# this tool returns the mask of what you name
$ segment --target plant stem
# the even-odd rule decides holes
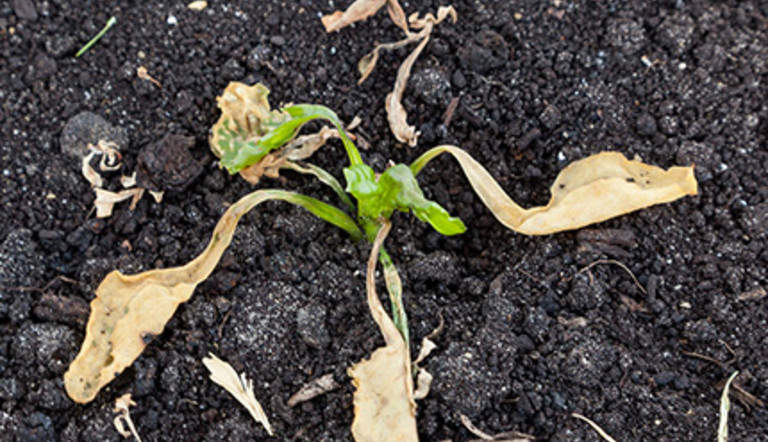
[[[117,21],[116,17],[112,16],[106,23],[106,24],[99,33],[88,42],[76,53],[76,57],[80,57],[92,47],[111,27],[115,25]]]

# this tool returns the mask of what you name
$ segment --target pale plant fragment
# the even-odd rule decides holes
[[[344,11],[338,10],[321,18],[322,23],[328,33],[337,31],[353,23],[365,20],[374,14],[386,4],[389,15],[394,24],[402,29],[406,34],[409,32],[407,23],[405,18],[405,14],[397,0],[356,0]]]
[[[95,188],[96,198],[94,202],[96,209],[96,218],[105,218],[111,216],[115,204],[126,200],[131,199],[130,210],[134,210],[144,193],[145,189],[141,188],[126,189],[119,192],[114,192],[99,188]]]
[[[143,66],[139,66],[137,69],[137,77],[143,80],[152,82],[154,84],[159,88],[162,89],[162,86],[160,82],[151,76],[148,72],[147,68]]]
[[[391,226],[389,222],[385,221],[374,242],[368,263],[366,283],[368,304],[370,311],[384,338],[386,345],[377,349],[368,360],[363,360],[349,369],[349,374],[356,389],[354,396],[355,417],[352,426],[352,432],[356,441],[361,442],[398,441],[403,442],[418,441],[413,394],[413,382],[411,374],[411,363],[406,345],[402,335],[384,309],[376,293],[375,286],[375,268],[381,246]]]
[[[467,430],[479,438],[477,441],[517,442],[528,442],[536,439],[532,436],[527,434],[514,431],[501,433],[496,435],[491,435],[477,428],[466,415],[460,413],[460,420]]]
[[[116,399],[113,411],[118,414],[114,419],[113,423],[117,431],[125,438],[133,436],[137,442],[142,442],[140,437],[130,416],[129,408],[137,405],[132,399],[130,393],[127,393]]]
[[[325,375],[312,381],[301,387],[301,389],[290,397],[287,402],[288,407],[293,407],[299,404],[310,400],[333,390],[337,389],[341,386],[335,381],[332,372]]]
[[[91,152],[83,158],[81,168],[81,173],[91,185],[92,188],[98,188],[103,187],[104,184],[102,176],[89,164],[97,153]]]
[[[386,97],[385,106],[390,127],[397,140],[414,147],[416,145],[420,134],[415,128],[407,123],[407,113],[402,104],[402,97],[411,73],[412,67],[429,40],[433,28],[447,17],[451,17],[454,23],[457,18],[456,13],[452,6],[438,8],[437,18],[431,13],[420,19],[415,13],[409,20],[413,28],[422,30],[419,34],[423,36],[420,42],[414,50],[403,62],[399,68],[393,90]]]
[[[201,11],[207,7],[208,5],[207,1],[201,0],[190,2],[187,6],[188,9],[196,11]]]
[[[729,390],[732,383],[739,373],[737,370],[728,379],[723,389],[720,404],[720,412],[717,438],[717,442],[728,442],[728,415],[730,408]]]
[[[226,390],[239,402],[247,409],[255,421],[263,426],[271,437],[273,435],[272,428],[266,415],[261,405],[255,397],[252,381],[246,378],[244,374],[239,375],[230,364],[209,353],[209,357],[203,359],[203,363],[209,371],[211,380]]]
[[[427,151],[410,166],[415,175],[432,159],[442,153],[447,152],[456,158],[474,190],[486,206],[501,223],[511,230],[528,235],[542,235],[580,228],[654,205],[674,201],[684,196],[697,194],[697,185],[693,167],[672,167],[666,170],[634,160],[629,160],[622,154],[615,152],[604,152],[573,162],[560,172],[551,189],[551,199],[547,206],[524,209],[511,199],[485,168],[464,151],[454,146],[440,146]]]
[[[430,390],[431,384],[434,378],[426,369],[418,365],[427,358],[437,347],[432,339],[442,331],[444,324],[442,314],[440,317],[440,323],[437,328],[433,330],[430,334],[422,339],[421,345],[419,353],[413,363],[413,369],[416,373],[416,389],[414,393],[414,399],[419,400],[424,399],[428,394]]]
[[[595,430],[605,441],[610,442],[615,442],[617,441],[613,438],[599,426],[595,422],[584,416],[578,413],[572,413],[571,415],[576,418],[585,422]]]
[[[110,272],[97,288],[95,298],[91,303],[91,313],[88,321],[85,338],[78,354],[64,377],[66,390],[70,398],[79,403],[89,403],[97,394],[99,390],[115,378],[137,358],[152,339],[161,333],[178,306],[190,298],[196,286],[211,274],[231,241],[236,227],[241,217],[254,207],[267,200],[280,200],[297,204],[350,233],[353,237],[361,235],[353,221],[341,211],[314,199],[289,192],[273,190],[260,190],[245,196],[229,207],[217,224],[209,244],[203,252],[186,265],[167,269],[157,269],[133,275],[125,275],[117,271]]]

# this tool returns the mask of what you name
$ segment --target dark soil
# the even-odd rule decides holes
[[[138,404],[131,413],[144,440],[263,440],[267,435],[227,393],[209,381],[201,359],[212,351],[251,377],[280,440],[349,441],[353,390],[345,370],[382,343],[364,302],[364,263],[369,249],[299,209],[270,202],[246,217],[218,270],[180,310],[135,364],[87,405],[75,405],[64,393],[62,375],[79,348],[94,287],[112,268],[130,272],[183,264],[202,249],[224,208],[252,187],[219,169],[207,147],[207,132],[218,117],[215,99],[231,79],[270,86],[272,103],[317,102],[335,109],[346,122],[359,115],[364,122],[358,132],[371,146],[362,156],[381,171],[389,160],[408,161],[437,143],[459,144],[484,164],[514,198],[527,206],[548,201],[548,187],[566,163],[605,149],[617,150],[665,167],[696,163],[701,195],[635,213],[577,232],[530,238],[506,230],[484,209],[451,159],[436,160],[419,178],[428,194],[466,221],[468,233],[444,239],[411,216],[397,215],[388,248],[401,270],[415,343],[445,318],[438,349],[424,364],[436,377],[430,395],[418,405],[418,422],[423,441],[472,439],[458,419],[462,413],[487,432],[523,431],[551,441],[597,441],[597,433],[569,415],[574,411],[590,417],[619,441],[714,441],[722,381],[739,369],[738,385],[761,400],[768,400],[768,243],[768,89],[768,3],[757,1],[566,2],[562,1],[456,0],[459,23],[441,23],[416,66],[404,105],[423,134],[415,149],[397,145],[387,126],[383,102],[406,51],[385,54],[369,81],[357,87],[356,62],[377,43],[401,38],[385,13],[333,35],[325,35],[317,17],[350,2],[212,2],[202,13],[188,10],[183,2],[16,0],[0,3],[0,433],[3,439],[87,441],[123,440],[112,426],[112,404],[117,396],[130,391]],[[150,148],[143,170],[163,170],[158,145],[167,134],[193,137],[192,158],[179,158],[162,204],[145,197],[134,212],[122,203],[109,220],[94,219],[93,196],[81,174],[78,147],[62,134],[69,121],[74,132],[107,131],[122,139],[125,172],[134,171],[141,151]],[[768,441],[767,409],[735,401],[729,418],[732,441]],[[342,388],[291,409],[285,403],[302,385],[330,372]],[[266,180],[261,186],[295,189],[336,204],[334,195],[311,179],[287,173],[282,181]],[[339,176],[346,159],[336,142],[317,155],[316,162]],[[73,55],[114,14],[119,23],[82,58]],[[405,13],[435,11],[439,1],[404,2]],[[579,274],[579,270],[600,259],[621,261],[637,276],[643,292],[618,264],[598,264]],[[443,125],[443,114],[454,97],[461,101],[449,125]],[[142,65],[163,87],[135,77]],[[189,177],[178,166],[190,164]]]

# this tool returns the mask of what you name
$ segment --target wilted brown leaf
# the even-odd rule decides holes
[[[431,159],[444,152],[452,154],[458,161],[473,188],[483,202],[501,223],[512,230],[529,235],[542,235],[575,229],[603,221],[647,207],[676,200],[684,196],[697,194],[697,184],[692,167],[673,167],[667,170],[632,160],[617,152],[603,152],[571,163],[558,176],[551,188],[552,196],[547,206],[523,209],[509,197],[483,166],[461,149],[454,146],[440,146],[430,150],[414,162],[411,169],[416,173]]]

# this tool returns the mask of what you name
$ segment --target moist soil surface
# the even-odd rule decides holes
[[[768,246],[768,104],[768,3],[755,1],[604,2],[455,0],[458,23],[441,23],[415,66],[403,103],[422,135],[416,147],[399,145],[388,128],[384,102],[408,48],[384,54],[369,80],[358,86],[357,61],[377,44],[402,38],[385,13],[329,36],[318,18],[350,3],[301,1],[211,2],[203,12],[188,10],[185,2],[51,1],[15,0],[0,4],[0,432],[6,440],[122,441],[112,423],[114,399],[130,391],[137,404],[130,413],[143,440],[267,440],[266,432],[225,391],[210,381],[201,360],[211,351],[251,377],[279,440],[350,441],[353,390],[346,370],[383,343],[365,304],[364,276],[369,244],[353,244],[343,232],[286,203],[266,203],[245,217],[220,265],[135,363],[86,405],[75,404],[64,394],[63,375],[79,348],[96,285],[113,268],[129,273],[184,264],[203,249],[220,214],[254,187],[220,169],[207,146],[208,131],[219,115],[215,100],[229,81],[262,82],[271,89],[271,103],[319,103],[336,110],[344,121],[362,118],[356,133],[366,161],[381,172],[389,162],[410,162],[429,147],[445,143],[460,145],[486,166],[513,198],[526,207],[547,203],[549,186],[565,164],[600,151],[613,149],[663,167],[695,163],[700,193],[574,232],[526,238],[502,227],[472,192],[454,159],[433,161],[418,178],[426,193],[468,224],[467,233],[446,239],[410,215],[397,213],[387,247],[402,274],[415,354],[420,339],[444,321],[435,352],[422,364],[436,377],[429,396],[418,403],[418,428],[423,441],[475,439],[460,422],[462,414],[488,434],[517,430],[550,441],[597,441],[600,436],[570,413],[588,416],[619,441],[700,441],[716,439],[722,382],[737,369],[740,397],[734,397],[728,429],[733,441],[766,441],[768,414],[759,400],[768,400]],[[110,219],[95,218],[93,192],[79,171],[87,142],[106,135],[122,148],[123,170],[106,175],[106,188],[120,190],[119,175],[142,170],[145,187],[166,191],[160,204],[145,196],[133,211],[119,203]],[[285,171],[281,179],[263,181],[259,186],[293,189],[337,205],[336,195],[313,179]],[[305,384],[330,372],[340,388],[291,408],[286,400]],[[347,159],[336,140],[315,155],[313,161],[339,177]],[[80,59],[73,55],[114,15],[116,25]],[[439,1],[403,2],[406,13],[436,11]],[[137,78],[140,65],[159,83]]]

